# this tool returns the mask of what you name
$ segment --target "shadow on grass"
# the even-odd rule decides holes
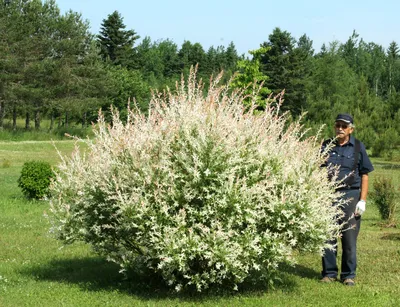
[[[288,275],[294,275],[298,276],[302,278],[312,279],[319,280],[321,277],[321,273],[308,267],[301,265],[290,266],[290,265],[285,264],[281,266],[281,271],[287,274]]]
[[[168,288],[162,280],[152,275],[136,275],[130,274],[130,278],[125,278],[119,271],[119,266],[113,263],[108,262],[99,257],[93,257],[89,258],[82,258],[53,260],[48,263],[20,271],[22,274],[30,276],[39,281],[50,281],[71,284],[77,284],[83,289],[89,291],[98,291],[102,290],[111,291],[117,291],[148,300],[169,299],[177,299],[192,302],[199,302],[220,299],[237,295],[248,295],[255,296],[262,295],[269,289],[265,283],[254,284],[246,282],[240,285],[240,291],[235,291],[226,286],[212,287],[200,293],[194,290],[187,290],[177,293]],[[291,292],[296,289],[297,284],[293,277],[295,275],[307,278],[314,279],[319,278],[319,273],[306,267],[299,265],[293,267],[288,265],[283,265],[279,277],[281,279],[275,282],[274,289],[286,292]]]
[[[387,233],[385,234],[380,238],[384,240],[389,240],[400,241],[400,233]]]

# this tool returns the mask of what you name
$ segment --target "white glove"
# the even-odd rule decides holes
[[[366,204],[365,200],[361,200],[357,203],[355,213],[356,216],[360,216],[365,212],[366,208]]]

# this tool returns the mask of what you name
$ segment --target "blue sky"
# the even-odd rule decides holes
[[[400,45],[400,1],[396,0],[371,1],[367,0],[334,0],[330,1],[316,0],[281,1],[255,0],[204,0],[200,1],[180,0],[115,0],[111,1],[97,0],[55,0],[63,13],[70,9],[81,14],[83,18],[89,21],[92,33],[98,33],[103,19],[116,10],[121,14],[128,29],[133,29],[143,38],[148,35],[153,41],[163,39],[170,39],[180,47],[184,40],[200,43],[206,51],[211,46],[227,45],[233,40],[239,54],[245,53],[249,50],[256,49],[266,41],[274,28],[278,27],[291,33],[297,39],[304,33],[313,40],[314,50],[319,51],[322,44],[337,40],[344,43],[355,30],[366,41],[381,44],[385,48],[389,47],[390,42],[395,41]]]

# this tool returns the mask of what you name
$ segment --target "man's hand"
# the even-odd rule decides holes
[[[366,208],[366,204],[365,200],[361,200],[357,203],[355,213],[356,216],[360,216],[365,212]]]

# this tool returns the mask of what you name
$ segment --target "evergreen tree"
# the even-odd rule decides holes
[[[6,114],[6,100],[9,100],[8,94],[7,92],[9,88],[11,65],[12,59],[12,55],[9,49],[11,45],[11,40],[9,36],[8,26],[9,16],[8,3],[4,1],[0,7],[0,129],[2,129],[4,122],[4,118]]]
[[[162,57],[158,49],[158,45],[156,42],[152,42],[150,37],[145,37],[140,44],[136,47],[137,55],[137,63],[138,69],[143,77],[150,86],[158,89],[163,88],[165,80],[164,79],[164,65]]]
[[[306,51],[306,43],[311,43],[311,49],[307,52],[311,52],[312,46],[312,41],[307,41],[306,37],[302,38],[301,47],[295,48],[296,41],[289,32],[283,31],[279,28],[275,28],[269,37],[269,41],[263,43],[261,47],[267,47],[268,51],[262,55],[261,60],[262,68],[262,72],[269,77],[266,86],[276,94],[285,90],[285,102],[282,107],[283,110],[289,110],[293,116],[297,116],[302,113],[306,103],[304,94],[305,78],[306,71],[305,67],[308,54]]]
[[[293,50],[295,41],[288,31],[283,31],[279,28],[275,28],[272,34],[269,35],[269,41],[262,44],[262,47],[267,48],[268,51],[261,56],[262,72],[270,77],[268,81],[268,87],[276,93],[280,92],[288,88],[290,77],[289,73],[291,64],[289,55]]]
[[[358,72],[358,64],[357,53],[359,33],[358,35],[354,29],[353,32],[349,39],[345,42],[347,43],[341,45],[339,49],[340,54],[349,66],[351,68],[355,71]]]
[[[376,96],[382,96],[383,88],[383,77],[385,70],[385,61],[386,57],[384,48],[380,45],[373,43],[369,43],[367,46],[367,52],[371,55],[370,68],[370,74],[368,75],[370,87],[372,88]]]
[[[205,74],[206,74],[209,76],[213,75],[219,72],[217,68],[219,66],[217,62],[217,51],[215,47],[213,46],[211,46],[208,50],[206,54],[205,64],[204,70]]]
[[[8,31],[1,31],[0,47],[1,51],[0,64],[3,68],[0,73],[0,78],[2,82],[1,101],[6,101],[8,109],[12,114],[13,125],[15,129],[17,114],[25,116],[25,127],[30,129],[32,116],[35,122],[35,128],[39,129],[42,116],[48,112],[51,114],[52,119],[64,109],[67,114],[75,110],[82,110],[84,105],[89,105],[86,98],[93,97],[101,93],[103,86],[99,86],[89,94],[89,89],[95,87],[94,83],[102,81],[93,77],[92,63],[101,60],[97,57],[92,61],[87,61],[89,54],[93,54],[91,46],[92,38],[88,31],[88,24],[82,21],[80,14],[69,12],[62,16],[54,0],[46,1],[32,0],[30,1],[12,1],[6,6],[0,7],[0,28],[4,27]],[[105,74],[98,72],[98,77]]]
[[[138,68],[143,75],[148,81],[152,80],[151,84],[153,85],[157,83],[154,81],[157,70],[155,67],[159,65],[154,64],[155,60],[155,56],[151,39],[149,36],[146,36],[140,43],[136,48],[137,56],[137,64]]]
[[[170,40],[162,40],[158,42],[155,46],[157,51],[157,55],[159,56],[162,63],[162,76],[167,79],[173,79],[177,80],[180,76],[180,66],[178,53],[178,49],[177,45]]]
[[[99,50],[94,41],[92,36],[89,32],[89,26],[87,22],[83,21],[80,14],[70,11],[65,14],[56,16],[53,21],[51,37],[51,55],[48,60],[49,65],[47,86],[50,90],[46,105],[51,118],[51,128],[53,128],[55,117],[63,115],[65,127],[67,126],[72,118],[79,118],[83,126],[87,125],[88,113],[99,108],[101,103],[101,98],[105,98],[107,86],[104,81],[105,68],[99,56]]]
[[[308,113],[307,117],[314,123],[329,123],[334,121],[334,117],[336,113],[348,111],[347,112],[351,113],[351,107],[349,103],[349,97],[354,97],[356,92],[357,82],[357,78],[355,74],[344,59],[340,55],[338,51],[339,42],[332,42],[323,54],[320,53],[313,63],[313,70],[306,88],[307,98],[307,109]],[[330,127],[328,127],[328,133],[331,132]]]
[[[102,23],[100,33],[97,37],[101,50],[101,54],[104,60],[109,59],[112,63],[129,67],[135,67],[135,53],[133,47],[136,40],[140,38],[134,30],[125,30],[126,26],[123,22],[123,19],[118,11],[114,11],[112,14],[108,15],[107,19],[104,19]]]
[[[225,66],[225,70],[230,72],[231,74],[236,68],[236,64],[240,59],[240,57],[239,57],[235,46],[233,42],[231,42],[228,46],[225,53],[226,62]]]
[[[237,65],[238,61],[242,61],[245,60],[244,55],[240,56],[237,53],[236,47],[232,41],[226,49],[224,46],[219,46],[216,48],[213,46],[210,47],[205,55],[205,60],[203,66],[203,73],[204,77],[209,77],[213,75],[219,74],[224,69],[223,81],[230,79],[233,73],[238,69]]]
[[[299,39],[297,43],[297,47],[298,51],[302,54],[302,56],[308,60],[312,58],[314,54],[313,41],[305,34],[303,34]]]
[[[292,93],[292,99],[298,107],[297,112],[302,112],[306,111],[307,101],[307,96],[306,89],[310,81],[310,77],[313,71],[313,54],[314,56],[313,41],[305,34],[299,38],[297,42],[297,46],[295,47],[291,56],[291,62],[293,71],[291,83],[293,88]]]
[[[387,51],[387,81],[388,95],[390,96],[394,89],[399,89],[398,81],[399,82],[400,80],[399,75],[400,69],[400,63],[399,58],[400,60],[399,51],[399,47],[397,43],[393,41],[394,42],[391,42]]]
[[[26,116],[26,128],[30,128],[31,112],[34,112],[35,125],[36,129],[40,127],[40,114],[46,110],[44,104],[49,95],[48,80],[48,71],[50,58],[52,54],[51,42],[54,19],[59,15],[59,10],[54,1],[47,1],[43,3],[39,0],[33,0],[31,1],[11,1],[8,5],[3,7],[5,15],[1,14],[5,20],[7,29],[4,39],[8,47],[3,57],[9,61],[6,68],[8,75],[6,84],[8,88],[8,92],[12,91],[12,95],[9,96],[13,115],[13,120],[16,120],[17,105],[20,104]]]
[[[319,53],[315,55],[316,58],[324,56],[328,53],[328,49],[325,43],[323,43],[321,47],[321,49]]]
[[[206,54],[201,44],[197,43],[192,44],[190,41],[184,41],[178,53],[180,60],[182,70],[184,73],[189,71],[190,67],[198,65],[199,69],[199,74],[201,75],[207,70],[206,63]]]

